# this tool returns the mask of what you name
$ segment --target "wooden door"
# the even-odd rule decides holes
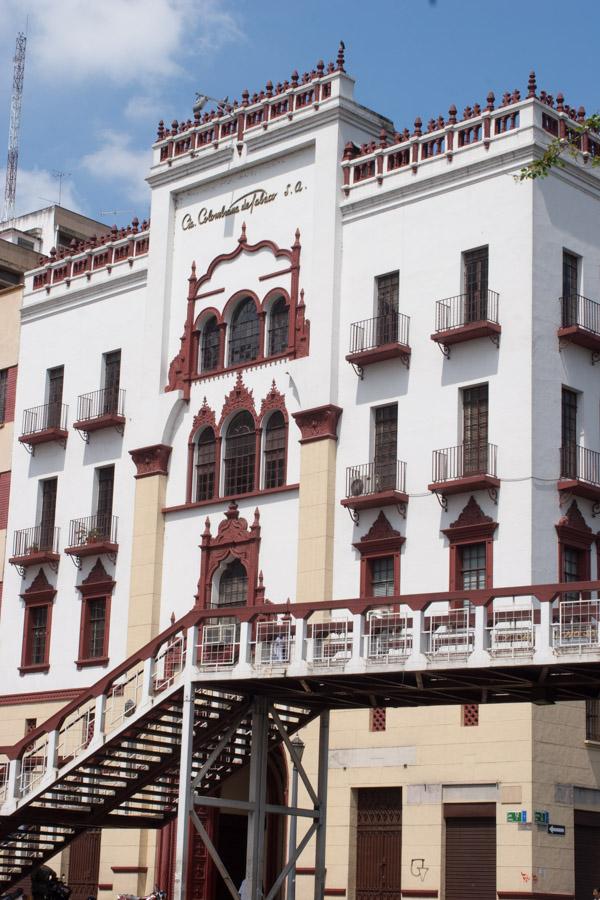
[[[97,470],[98,484],[97,513],[97,524],[96,526],[99,531],[101,539],[106,540],[110,539],[111,535],[111,525],[113,502],[114,480],[114,466],[108,466]]]
[[[464,277],[465,299],[464,319],[466,323],[485,320],[487,316],[488,282],[488,248],[484,247],[464,253]]]
[[[76,838],[70,846],[67,882],[72,891],[70,900],[86,900],[91,896],[96,897],[98,892],[101,838],[101,830],[90,829]]]
[[[488,384],[463,390],[463,475],[469,475],[487,472],[488,460]]]
[[[398,410],[397,403],[392,405],[376,408],[375,413],[374,484],[371,489],[377,492],[393,490],[397,487],[396,481],[397,465],[397,444]]]
[[[121,350],[106,353],[104,359],[105,364],[104,381],[103,414],[115,414],[119,412],[118,407],[118,403],[120,382]]]
[[[53,478],[42,481],[42,500],[39,547],[40,550],[54,550],[54,532],[57,491],[57,479]]]
[[[356,865],[356,900],[401,900],[401,847],[402,825],[402,799],[401,788],[366,788],[358,790]]]

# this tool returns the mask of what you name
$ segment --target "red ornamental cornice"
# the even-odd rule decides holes
[[[559,520],[555,527],[559,538],[564,543],[570,543],[588,548],[594,541],[594,535],[592,530],[586,523],[576,501],[577,500],[573,500],[566,513]]]
[[[405,537],[393,527],[382,510],[367,533],[360,540],[352,545],[362,554],[366,552],[371,552],[383,550],[399,550],[405,541]]]
[[[56,589],[49,583],[44,571],[41,567],[38,573],[30,586],[19,596],[27,603],[42,601],[49,602],[53,600],[56,594]]]
[[[274,411],[281,411],[287,424],[288,416],[285,404],[285,395],[280,393],[276,386],[275,380],[273,379],[271,388],[266,397],[262,399],[259,417],[261,422],[267,414]]]
[[[329,404],[322,406],[301,411],[292,414],[301,432],[300,444],[326,439],[337,440],[337,425],[342,412],[342,408]]]
[[[226,398],[222,409],[218,427],[221,428],[225,420],[233,413],[240,411],[248,411],[252,416],[257,426],[257,418],[252,391],[245,386],[241,373],[238,372],[235,385]]]
[[[157,475],[168,475],[168,463],[172,448],[170,446],[162,444],[158,444],[129,451],[137,470],[135,479]]]
[[[210,521],[207,517],[205,524],[205,530],[202,537],[204,546],[207,542],[214,546],[228,546],[248,540],[256,540],[260,535],[260,514],[258,508],[255,509],[253,523],[249,528],[247,520],[239,516],[239,510],[236,502],[232,501],[224,514],[225,518],[218,525],[217,533],[214,537],[210,531]]]
[[[88,575],[77,588],[83,596],[87,596],[101,592],[106,594],[111,593],[116,583],[106,571],[99,557]]]
[[[192,441],[196,433],[207,426],[212,428],[215,433],[217,429],[215,413],[213,409],[208,405],[206,396],[205,395],[202,405],[193,420],[192,428],[190,434],[189,440]]]
[[[491,537],[499,525],[489,516],[485,515],[472,494],[470,499],[457,519],[446,529],[441,532],[446,535],[451,542],[463,540],[477,540]]]

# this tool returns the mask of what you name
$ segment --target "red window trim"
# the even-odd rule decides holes
[[[493,548],[494,534],[499,524],[484,514],[472,495],[457,520],[441,532],[448,538],[450,551],[449,564],[449,591],[463,591],[460,582],[461,569],[460,560],[460,550],[468,545],[484,543],[486,552],[486,588],[491,588],[493,584]]]
[[[372,561],[378,558],[393,557],[394,565],[394,593],[400,595],[400,559],[401,549],[405,541],[405,537],[392,527],[384,512],[380,511],[377,518],[367,533],[357,542],[353,544],[360,554],[360,598],[372,597],[372,591],[371,576],[372,572],[371,565]],[[377,598],[384,604],[385,597]]]
[[[110,633],[110,621],[112,594],[116,583],[106,571],[99,556],[87,577],[76,587],[81,595],[82,603],[81,607],[78,649],[78,657],[75,661],[78,668],[93,666],[104,666],[108,664],[109,658],[108,650]],[[89,658],[85,653],[89,634],[88,627],[88,603],[94,599],[105,599],[106,604],[105,628],[103,653],[101,657]]]
[[[248,580],[247,606],[252,606],[264,603],[264,587],[259,569],[259,559],[261,532],[259,510],[255,510],[253,522],[249,527],[246,519],[239,517],[239,509],[233,500],[225,513],[225,520],[220,523],[215,536],[210,531],[210,520],[207,519],[201,542],[201,566],[196,597],[196,606],[206,609],[210,608],[211,602],[213,578],[222,562],[232,557],[241,561],[245,568]]]
[[[18,367],[16,366],[6,367],[7,376],[6,381],[6,391],[4,405],[4,414],[0,421],[0,428],[5,424],[14,422],[15,405],[16,395],[16,384]]]
[[[38,574],[30,586],[20,597],[25,603],[22,643],[21,662],[19,669],[20,674],[49,671],[50,666],[50,650],[52,626],[52,615],[53,603],[56,592],[55,588],[50,585],[42,568],[40,568]],[[29,662],[31,649],[31,609],[41,607],[47,607],[47,613],[45,652],[43,662],[34,664]]]
[[[566,548],[572,548],[581,552],[582,569],[580,573],[580,580],[591,580],[591,546],[596,539],[591,528],[587,525],[575,499],[573,501],[567,511],[555,526],[558,538],[558,580],[562,583],[564,574],[565,552]],[[598,544],[599,561],[600,564],[600,544]]]

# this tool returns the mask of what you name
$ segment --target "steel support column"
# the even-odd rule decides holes
[[[191,787],[195,709],[194,700],[195,693],[194,684],[188,676],[184,685],[183,692],[181,732],[181,750],[179,772],[178,808],[176,835],[176,846],[174,880],[174,900],[185,900],[190,813],[193,808],[193,797]]]
[[[252,731],[251,758],[249,780],[249,809],[246,866],[247,897],[251,900],[260,900],[263,893],[264,850],[266,817],[265,809],[266,803],[268,736],[268,702],[266,697],[254,697],[252,717]]]
[[[325,887],[326,822],[328,777],[329,729],[330,711],[325,709],[320,715],[318,770],[318,782],[317,791],[319,806],[319,816],[317,824],[315,855],[315,867],[314,900],[323,900]]]

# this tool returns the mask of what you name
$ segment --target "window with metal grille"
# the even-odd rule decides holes
[[[397,472],[397,430],[398,412],[397,404],[375,408],[374,474],[375,480],[374,488],[376,492],[395,489]]]
[[[464,312],[464,319],[465,323],[484,320],[487,318],[488,288],[488,262],[489,254],[488,247],[482,247],[477,249],[465,252],[463,256],[465,305]]]
[[[566,477],[577,478],[577,444],[578,434],[577,427],[578,393],[568,388],[563,387],[561,397],[561,476]]]
[[[386,708],[370,708],[369,727],[370,732],[380,732],[386,730]]]
[[[108,466],[96,469],[97,484],[96,525],[100,539],[110,539],[114,489],[114,466]]]
[[[388,343],[396,342],[398,338],[399,281],[399,272],[397,271],[376,278],[377,299],[377,326],[376,333],[378,346]]]
[[[247,604],[248,586],[248,578],[246,570],[242,563],[237,559],[228,563],[221,575],[219,583],[218,599],[216,604],[218,608],[242,606]]]
[[[84,625],[86,638],[85,651],[85,658],[92,659],[100,658],[106,655],[105,641],[106,633],[106,598],[86,598],[86,621]]]
[[[253,492],[255,484],[256,442],[254,422],[252,416],[247,412],[241,412],[234,417],[227,430],[224,462],[225,466],[224,495],[227,496]]]
[[[119,410],[119,395],[120,381],[121,359],[121,351],[117,350],[104,354],[104,379],[103,414],[116,414]]]
[[[371,596],[377,597],[382,596],[391,596],[395,594],[394,571],[394,558],[392,556],[376,558],[370,560],[371,590]]]
[[[562,283],[563,298],[568,299],[576,297],[578,293],[578,285],[579,257],[567,251],[563,251],[563,285]]]
[[[0,423],[4,423],[6,412],[7,391],[8,383],[8,369],[4,369],[0,371]]]
[[[460,589],[465,590],[473,590],[485,588],[486,584],[486,543],[479,543],[478,544],[466,545],[460,548]]]
[[[279,297],[271,307],[269,319],[268,340],[268,352],[269,356],[276,355],[285,352],[288,346],[289,310],[284,297]]]
[[[286,429],[283,415],[280,411],[276,411],[270,417],[266,426],[264,450],[264,488],[270,488],[280,487],[285,484]]]
[[[479,704],[464,704],[462,707],[462,725],[465,727],[479,726]]]
[[[39,550],[54,550],[54,534],[55,516],[57,492],[57,478],[43,480],[41,483],[41,508],[40,535]]]
[[[463,475],[486,473],[488,465],[488,420],[489,416],[488,385],[485,384],[462,390],[463,411]]]
[[[196,461],[196,485],[195,498],[196,502],[210,499],[214,496],[215,488],[216,453],[216,439],[212,428],[205,428],[197,438]]]
[[[49,428],[61,428],[63,387],[64,379],[64,367],[60,366],[47,370],[48,392],[48,398],[47,419],[46,426]]]
[[[48,605],[30,606],[28,619],[29,631],[27,644],[28,650],[26,665],[43,665],[46,661],[48,610]]]
[[[589,740],[600,742],[600,700],[596,699],[586,699],[586,739]]]
[[[259,353],[260,331],[259,319],[254,300],[249,297],[240,302],[234,312],[230,327],[229,344],[229,366],[234,365],[256,359]]]
[[[582,551],[577,548],[566,546],[563,551],[563,564],[562,581],[567,582],[573,582],[581,580],[582,555]]]
[[[202,329],[201,337],[200,360],[200,372],[208,372],[217,369],[219,362],[220,336],[220,330],[215,315],[206,320]]]

